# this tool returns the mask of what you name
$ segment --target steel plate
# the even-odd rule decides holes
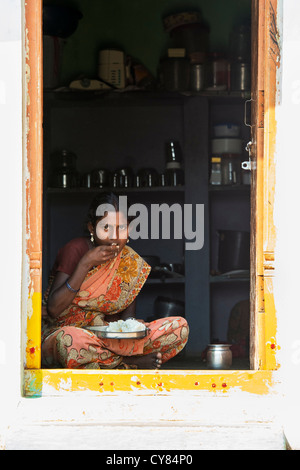
[[[92,332],[98,336],[98,337],[114,339],[137,339],[144,338],[148,333],[149,335],[149,328],[145,328],[145,330],[132,332],[115,332],[107,331],[107,326],[88,326],[84,328]]]

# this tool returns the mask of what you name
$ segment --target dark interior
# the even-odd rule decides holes
[[[155,308],[158,297],[184,302],[184,314],[190,326],[188,346],[164,368],[207,369],[205,350],[210,343],[234,342],[232,369],[249,368],[249,239],[246,237],[246,262],[234,265],[234,257],[241,254],[241,248],[235,236],[243,237],[250,232],[250,191],[249,176],[241,168],[241,162],[249,159],[245,147],[250,138],[249,128],[245,123],[245,103],[251,94],[249,85],[240,90],[233,86],[234,76],[226,81],[226,86],[212,86],[211,65],[216,57],[225,58],[233,70],[235,64],[230,54],[230,34],[237,25],[251,24],[251,0],[206,2],[201,0],[190,2],[170,0],[161,1],[139,0],[109,2],[105,0],[87,2],[80,0],[63,3],[83,13],[74,31],[66,37],[55,41],[56,51],[44,45],[44,128],[43,290],[46,289],[50,269],[58,249],[71,238],[88,234],[85,225],[87,209],[94,195],[108,189],[118,194],[126,194],[131,202],[143,203],[150,209],[152,204],[180,204],[183,214],[187,204],[204,206],[204,246],[197,250],[185,250],[187,239],[146,239],[130,240],[130,245],[142,256],[159,256],[159,269],[154,269],[137,300],[137,317],[148,321],[161,314]],[[201,89],[176,89],[176,83],[161,79],[160,64],[170,45],[170,34],[163,29],[163,18],[174,12],[198,10],[209,27],[208,46],[203,45],[206,83]],[[84,78],[97,81],[97,51],[111,48],[122,49],[125,53],[136,58],[146,72],[146,78],[140,85],[130,86],[122,90],[69,89],[70,82]],[[239,126],[239,138],[242,142],[241,151],[233,160],[238,162],[235,180],[224,184],[211,184],[212,158],[216,156],[212,148],[212,139],[216,138],[214,126],[229,123]],[[68,180],[66,188],[57,177],[58,171],[54,164],[55,159],[64,149],[76,155],[76,179]],[[166,176],[167,149],[170,142],[175,142],[185,179],[162,181],[162,175]],[[103,168],[111,175],[108,183],[90,187],[87,174]],[[55,17],[51,23],[49,18],[44,23],[44,35],[55,37]],[[152,168],[151,179],[147,178],[136,188],[139,170]],[[233,236],[221,253],[222,231]],[[125,178],[113,179],[117,169],[131,170]],[[52,54],[63,46],[61,59],[54,59]],[[58,5],[62,2],[45,1],[43,6]]]

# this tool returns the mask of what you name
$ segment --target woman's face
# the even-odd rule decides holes
[[[126,216],[121,212],[109,211],[96,224],[94,231],[94,237],[96,245],[108,245],[115,244],[119,246],[120,252],[126,243],[128,238],[128,222]]]

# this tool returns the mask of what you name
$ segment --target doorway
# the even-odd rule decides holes
[[[82,90],[83,82],[76,79],[85,72],[85,79],[97,79],[94,62],[82,52],[83,45],[82,36],[84,17],[91,14],[93,1],[79,19],[77,29],[67,38],[53,39],[52,50],[44,37],[44,65],[52,64],[50,58],[63,51],[63,62],[52,62],[61,65],[60,75],[55,67],[44,69],[44,230],[43,283],[45,291],[50,269],[58,249],[72,237],[84,235],[84,222],[87,205],[97,189],[84,187],[81,181],[66,189],[51,181],[53,153],[68,149],[77,156],[77,170],[81,177],[103,168],[113,175],[116,169],[132,169],[135,177],[139,170],[149,168],[148,161],[159,179],[165,170],[166,144],[175,140],[184,156],[185,185],[144,188],[137,191],[133,184],[126,190],[133,202],[142,202],[146,205],[157,204],[203,205],[205,209],[204,226],[205,245],[198,251],[185,251],[183,240],[150,240],[137,240],[132,242],[133,248],[142,255],[157,255],[161,270],[151,277],[139,298],[138,307],[143,320],[150,321],[155,314],[155,301],[184,302],[186,316],[191,328],[189,345],[180,357],[180,367],[174,360],[174,368],[206,368],[206,353],[208,343],[234,342],[234,369],[249,369],[250,290],[249,261],[242,261],[240,265],[230,264],[234,253],[229,258],[229,264],[221,269],[219,265],[220,232],[233,236],[247,236],[250,232],[250,193],[249,174],[239,171],[233,184],[210,185],[212,157],[218,157],[219,153],[211,148],[221,142],[215,137],[216,128],[225,122],[238,126],[239,162],[249,159],[243,147],[250,139],[249,129],[245,124],[245,102],[250,96],[250,89],[230,90],[228,84],[191,93],[189,88],[181,92],[142,87],[138,94],[116,91]],[[155,63],[167,49],[168,34],[157,23],[162,21],[163,12],[145,2],[155,19],[156,28],[151,28],[151,35],[156,30],[156,56],[152,48],[141,58],[149,65],[148,74],[155,77]],[[115,42],[106,38],[93,44],[92,48],[120,47],[121,39],[116,40],[116,30],[124,38],[122,26],[126,16],[122,9],[122,15],[115,15],[112,36]],[[241,10],[229,16],[242,24],[251,16],[251,2],[246,2]],[[232,22],[225,30],[227,41],[213,34],[213,47],[229,42],[229,30],[235,26]],[[169,11],[178,7],[174,2],[167,2]],[[178,265],[181,272],[172,273],[170,266]],[[131,49],[133,40],[131,36],[124,45]],[[135,5],[135,19],[143,12]],[[211,20],[219,15],[208,12]],[[75,5],[81,13],[83,5]],[[108,16],[107,6],[101,8]],[[44,2],[49,7],[56,2]],[[60,235],[56,229],[63,225]],[[124,191],[114,187],[118,194]],[[78,61],[71,60],[77,55]],[[92,86],[100,85],[92,81]]]

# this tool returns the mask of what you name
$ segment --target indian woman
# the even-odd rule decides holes
[[[87,226],[91,237],[79,237],[72,240],[59,250],[51,274],[48,288],[44,298],[46,314],[43,321],[42,342],[42,366],[49,367],[106,369],[129,369],[133,368],[146,369],[158,368],[177,354],[183,349],[188,339],[189,328],[185,319],[179,316],[158,319],[151,322],[140,321],[148,328],[146,337],[137,339],[120,339],[100,338],[87,328],[94,326],[105,326],[114,321],[136,317],[136,300],[152,268],[128,245],[130,225],[127,215],[120,209],[118,197],[111,193],[102,193],[93,200],[89,210]],[[99,215],[99,207],[106,207],[105,212]]]

